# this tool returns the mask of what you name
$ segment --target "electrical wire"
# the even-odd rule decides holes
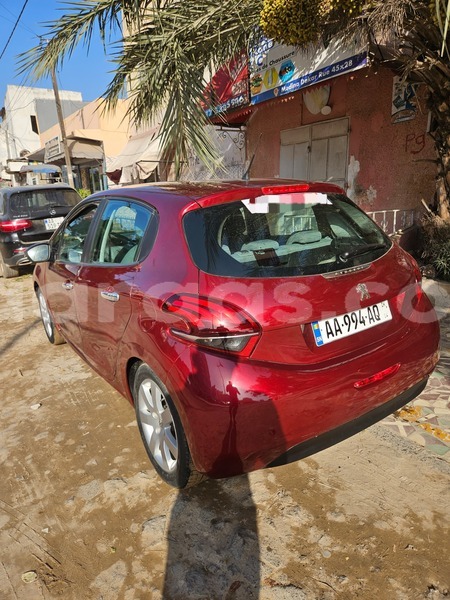
[[[21,10],[19,14],[8,39],[0,55],[0,60],[2,59],[10,42],[17,27],[24,11],[27,5],[29,0],[25,0]]]
[[[9,13],[15,20],[17,15],[13,13],[8,7],[3,4],[5,3],[0,2],[0,7],[5,11]],[[20,27],[26,30],[35,36],[36,36],[36,33],[27,26],[22,23],[18,23]],[[0,15],[0,17],[11,23],[12,23],[16,22],[10,19],[9,19],[4,15]]]

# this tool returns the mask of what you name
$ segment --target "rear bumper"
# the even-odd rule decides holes
[[[428,379],[428,377],[423,380],[393,399],[364,414],[352,421],[344,424],[330,431],[324,433],[310,440],[301,443],[291,448],[281,455],[268,466],[272,467],[284,465],[307,457],[344,440],[360,432],[381,420],[407,404],[415,398],[425,389]]]
[[[11,257],[9,258],[4,261],[8,266],[13,267],[17,267],[29,265],[33,264],[31,262],[24,253],[18,253]]]
[[[213,478],[225,477],[296,460],[337,442],[388,415],[417,396],[423,389],[438,360],[439,327],[436,319],[410,326],[408,333],[395,343],[387,344],[348,362],[325,367],[304,365],[291,366],[245,360],[238,362],[223,356],[206,352],[194,346],[179,351],[179,358],[169,372],[165,381],[177,407],[185,430],[194,464],[199,471]],[[399,371],[383,380],[359,389],[353,384],[397,363],[402,363]]]
[[[7,265],[11,267],[18,267],[22,265],[31,264],[31,262],[25,255],[24,251],[18,252],[14,252],[25,247],[22,243],[18,241],[9,241],[7,242],[0,242],[0,251],[2,255],[3,262]]]
[[[10,240],[6,242],[0,242],[0,251],[2,255],[2,258],[5,264],[11,267],[18,267],[32,264],[26,255],[25,250],[35,244],[40,242],[39,240],[28,243],[24,243],[19,241]],[[48,239],[44,240],[40,240],[44,243],[49,241]]]

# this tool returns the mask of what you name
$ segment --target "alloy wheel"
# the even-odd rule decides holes
[[[50,314],[45,300],[42,292],[39,292],[39,302],[42,321],[46,332],[48,337],[51,338],[53,334],[53,326]]]
[[[173,472],[177,468],[178,456],[178,441],[172,414],[168,405],[164,393],[153,379],[148,378],[141,383],[138,393],[138,413],[143,435],[149,450],[155,461],[164,472],[169,473]]]

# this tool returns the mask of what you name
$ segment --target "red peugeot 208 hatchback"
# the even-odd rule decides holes
[[[36,263],[34,283],[47,336],[52,343],[69,342],[96,371],[134,404],[143,443],[156,470],[167,483],[182,489],[206,476],[220,478],[293,461],[338,441],[399,408],[422,392],[438,358],[439,329],[434,311],[421,286],[420,272],[414,260],[393,242],[339,188],[331,184],[270,180],[245,182],[169,183],[124,188],[97,193],[75,207],[47,244],[39,244],[27,252]]]

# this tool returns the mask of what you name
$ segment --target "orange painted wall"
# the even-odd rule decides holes
[[[428,202],[433,200],[435,170],[433,141],[426,132],[428,113],[426,109],[423,90],[419,90],[419,109],[413,120],[393,124],[391,116],[393,73],[385,68],[376,72],[369,67],[351,74],[343,75],[328,82],[332,88],[328,104],[333,108],[329,116],[311,115],[304,104],[302,92],[257,105],[247,124],[248,157],[252,156],[259,138],[261,138],[252,169],[251,177],[279,176],[280,131],[314,123],[348,116],[350,120],[349,147],[348,162],[351,166],[349,173],[350,192],[359,205],[368,210],[378,210],[390,208],[409,208],[420,209],[422,197]],[[351,174],[359,162],[359,171],[353,182]]]

